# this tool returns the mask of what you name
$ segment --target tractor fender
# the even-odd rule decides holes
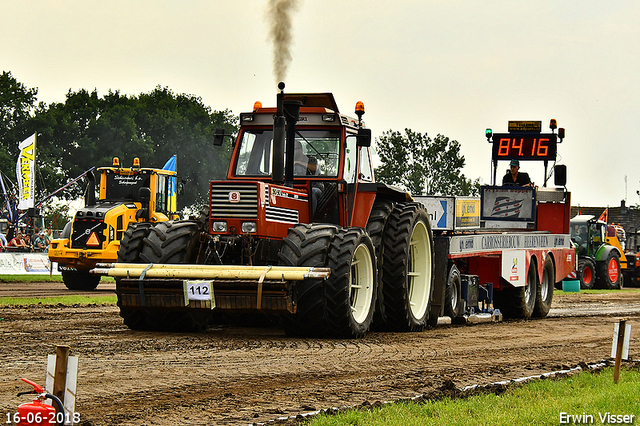
[[[603,245],[596,251],[595,256],[595,260],[599,262],[601,261],[605,261],[607,260],[610,253],[613,252],[617,253],[619,258],[620,256],[621,258],[621,254],[619,250],[614,246],[610,245]]]

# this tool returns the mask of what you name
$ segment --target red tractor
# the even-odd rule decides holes
[[[108,270],[96,270],[116,277],[118,305],[125,324],[133,329],[190,330],[205,328],[219,312],[278,314],[287,335],[298,336],[360,337],[364,335],[374,322],[382,328],[399,331],[419,331],[425,327],[429,318],[434,272],[434,244],[427,211],[406,192],[375,181],[371,161],[371,131],[363,126],[364,104],[356,103],[356,119],[340,114],[332,94],[287,94],[281,82],[276,107],[265,108],[257,101],[252,112],[240,114],[241,127],[234,148],[226,180],[210,182],[210,205],[197,220],[169,221],[148,226],[131,225],[122,240],[117,262]],[[219,130],[213,144],[221,145],[225,134]]]

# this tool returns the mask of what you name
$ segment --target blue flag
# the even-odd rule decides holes
[[[177,195],[176,191],[177,181],[176,176],[168,178],[168,210],[171,212],[175,212],[177,209]],[[173,155],[165,164],[163,167],[163,170],[177,171],[177,156]]]

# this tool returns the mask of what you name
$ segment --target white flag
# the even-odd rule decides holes
[[[36,137],[35,133],[19,144],[20,153],[16,167],[16,173],[19,191],[19,195],[18,210],[24,210],[34,207],[35,191],[35,167],[36,145]]]

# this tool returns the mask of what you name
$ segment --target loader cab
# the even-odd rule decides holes
[[[141,204],[147,202],[146,198],[147,191],[143,188],[148,188],[150,196],[148,209],[152,212],[167,214],[175,212],[177,208],[175,202],[176,186],[176,171],[148,168],[141,168],[138,158],[134,159],[133,167],[127,168],[120,167],[120,160],[116,157],[113,161],[113,167],[98,168],[99,180],[99,194],[98,201],[102,203],[124,203],[128,202]]]

